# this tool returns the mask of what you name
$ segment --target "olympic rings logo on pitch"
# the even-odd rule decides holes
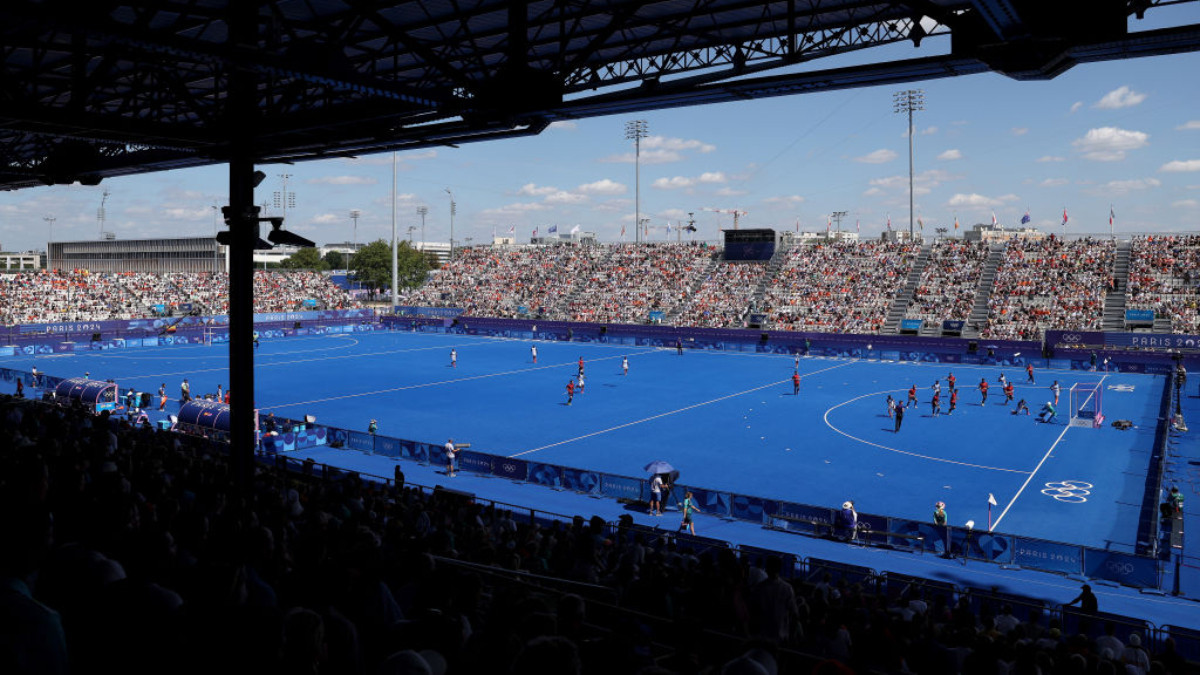
[[[1134,567],[1132,563],[1124,562],[1120,562],[1113,560],[1106,561],[1106,568],[1115,575],[1122,576],[1127,576],[1133,573]]]
[[[1094,486],[1089,482],[1068,480],[1068,481],[1047,482],[1041,493],[1051,497],[1058,501],[1068,503],[1083,503],[1087,501],[1087,497]]]

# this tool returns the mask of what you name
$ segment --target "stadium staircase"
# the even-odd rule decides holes
[[[778,247],[767,264],[767,270],[757,287],[751,299],[751,312],[760,312],[767,309],[766,292],[768,288],[777,278],[783,266],[789,258],[791,252],[801,246],[797,244],[789,247]],[[762,324],[763,329],[770,327],[769,322]]]
[[[691,307],[695,295],[710,276],[717,266],[725,264],[738,264],[736,263],[728,263],[723,260],[723,254],[713,253],[701,268],[693,272],[693,277],[687,282],[687,290],[683,301],[679,302],[667,312],[664,318],[664,323],[671,325],[678,325],[678,319],[685,309]]]
[[[1126,292],[1128,283],[1132,242],[1128,241],[1118,241],[1112,275],[1115,282],[1115,287],[1107,292],[1105,297],[1102,324],[1102,331],[1125,331]],[[1168,319],[1166,332],[1170,332],[1170,323]],[[1156,319],[1155,331],[1159,328]]]
[[[995,278],[999,266],[1003,258],[1007,247],[1006,243],[991,245],[989,255],[983,266],[971,312],[962,332],[962,338],[975,339],[979,337],[983,328],[987,326],[990,310],[990,297],[994,289]]]
[[[908,308],[912,303],[916,290],[919,286],[923,271],[931,256],[933,242],[923,243],[921,250],[915,258],[903,290],[896,295],[890,308],[884,325],[881,330],[881,334],[898,334]]]
[[[574,315],[572,307],[592,277],[592,273],[606,271],[612,266],[614,257],[617,249],[611,246],[606,248],[603,257],[592,262],[590,269],[585,269],[571,276],[571,286],[556,304],[552,306],[546,314],[547,318],[570,320]]]

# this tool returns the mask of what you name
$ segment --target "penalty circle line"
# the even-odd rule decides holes
[[[790,382],[790,378],[783,380],[775,381],[761,386],[733,393],[717,398],[676,409],[593,432],[524,451],[506,457],[514,458],[581,440],[615,431],[708,405],[719,402]],[[844,363],[808,373],[805,377],[810,376],[850,365],[852,363]]]
[[[1001,521],[1012,507],[1036,474],[1051,455],[1053,451],[1071,428],[1069,421],[1067,425],[1047,451],[1021,487],[1006,506],[994,523],[991,525],[993,529],[998,526]],[[1102,386],[1104,381],[1108,376],[1107,372],[1101,379],[1099,384]]]
[[[838,408],[871,396],[889,393],[894,391],[903,392],[904,388],[894,390],[884,390],[861,395],[838,404],[829,408],[824,415],[824,421],[830,429],[852,440],[887,451],[933,461],[981,469],[1023,474],[1029,474],[1030,472],[1021,470],[970,463],[938,457],[902,450],[863,439],[852,435],[835,426],[830,420],[830,414]]]

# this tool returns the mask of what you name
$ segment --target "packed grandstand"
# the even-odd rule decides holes
[[[1046,329],[1124,330],[1123,310],[1153,310],[1155,331],[1200,333],[1200,236],[1144,235],[1121,241],[1105,238],[1064,239],[1053,237],[985,243],[948,239],[927,243],[840,241],[780,247],[770,262],[726,262],[721,248],[706,244],[618,244],[464,248],[420,287],[402,292],[401,305],[460,308],[469,315],[634,324],[653,321],[671,325],[871,334],[900,332],[902,321],[918,320],[936,328],[944,321],[963,321],[967,333],[985,338],[1038,340]],[[228,308],[228,276],[220,273],[104,274],[77,270],[28,272],[0,275],[0,321],[3,325],[132,318],[177,311],[182,304],[204,314],[223,314]],[[358,301],[318,272],[256,271],[255,307],[258,312],[360,308]],[[1106,324],[1105,316],[1118,310],[1118,324]]]

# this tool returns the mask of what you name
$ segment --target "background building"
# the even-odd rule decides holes
[[[214,237],[196,237],[171,239],[108,239],[68,242],[53,242],[48,245],[46,268],[59,270],[84,269],[95,272],[123,272],[127,271],[157,273],[176,272],[224,272],[228,269],[226,247],[218,243]]]

